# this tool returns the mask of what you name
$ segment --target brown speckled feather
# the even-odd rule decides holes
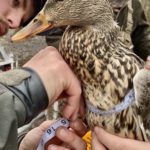
[[[129,90],[133,88],[132,80],[134,76],[141,66],[143,62],[124,45],[117,37],[119,31],[117,27],[111,32],[106,35],[103,34],[97,30],[95,30],[92,28],[82,28],[75,26],[69,26],[66,30],[61,41],[59,50],[62,55],[67,62],[71,67],[82,82],[83,89],[83,93],[85,100],[89,100],[94,106],[103,110],[107,110],[111,108],[115,105],[121,102]],[[96,125],[102,126],[106,129],[110,131],[118,134],[124,137],[128,137],[142,140],[143,138],[139,126],[135,120],[133,109],[130,107],[118,114],[114,114],[110,116],[100,116],[91,112],[87,111],[87,120],[90,127],[94,127]]]

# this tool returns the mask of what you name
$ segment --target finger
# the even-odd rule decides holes
[[[77,135],[73,132],[65,128],[62,127],[60,128],[56,131],[56,134],[57,138],[58,138],[67,145],[71,147],[72,149],[77,150],[84,150],[86,149],[86,145],[84,141],[83,142],[82,138]]]
[[[76,120],[78,115],[79,106],[73,106],[71,103],[71,106],[68,102],[64,108],[63,113],[63,115],[64,117],[72,121]],[[68,101],[69,101],[69,100],[68,99]]]
[[[73,73],[71,71],[72,75],[72,79],[69,81],[68,82],[66,86],[66,90],[65,90],[68,96],[66,108],[65,106],[64,111],[63,113],[65,117],[73,121],[77,119],[80,105],[81,93],[82,92],[80,86],[81,88],[80,83]]]
[[[103,144],[100,143],[96,136],[94,132],[92,134],[91,149],[94,150],[106,150],[106,149]]]
[[[79,136],[83,136],[87,133],[88,129],[86,125],[81,119],[78,119],[72,122],[70,122],[70,126]]]
[[[66,148],[62,146],[54,145],[49,145],[47,150],[71,150],[68,148]]]
[[[55,120],[51,121],[45,121],[39,126],[31,130],[27,135],[27,136],[34,135],[40,135],[38,136],[34,136],[37,138],[41,138],[41,137],[45,131],[54,121]]]
[[[149,149],[150,145],[150,143],[142,142],[143,141],[138,141],[131,139],[127,139],[123,138],[110,134],[109,133],[105,131],[101,128],[96,127],[94,130],[95,133],[97,137],[98,141],[99,141],[109,149],[113,149],[118,150],[122,149],[133,150],[144,150]]]
[[[82,96],[81,97],[79,111],[79,113],[81,118],[84,119],[85,117],[86,109],[85,111],[86,106],[85,108],[85,102]]]
[[[111,134],[107,132],[103,129],[99,127],[95,127],[94,130],[96,136],[99,141],[100,142],[104,145],[109,149],[113,149],[118,150],[121,148],[122,143],[121,142],[123,142],[123,138],[121,138],[117,136]],[[120,142],[118,142],[119,140]]]
[[[63,116],[66,118],[71,120],[72,121],[73,121],[80,117],[80,118],[84,119],[85,117],[85,105],[83,99],[81,98],[76,96],[72,96],[68,98],[65,102],[65,106],[63,110]],[[80,98],[79,103],[75,101],[79,101],[77,100]]]
[[[38,130],[41,130],[43,132],[57,120],[46,120],[48,121],[44,121],[39,127],[36,127],[40,129]]]
[[[35,148],[37,147],[40,140],[42,136],[45,131],[52,123],[52,121],[47,121],[43,122],[40,126],[33,129],[29,132],[28,133],[24,138],[22,141],[20,145],[20,147],[24,145],[26,145],[26,149],[31,149],[32,146],[33,149],[37,149]]]

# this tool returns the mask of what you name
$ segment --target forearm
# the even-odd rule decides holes
[[[3,82],[3,85],[5,82],[5,86],[1,85],[0,88],[0,120],[1,118],[0,125],[0,130],[1,128],[0,137],[0,150],[9,150],[7,149],[16,150],[17,148],[17,129],[18,127],[23,125],[28,122],[36,115],[46,107],[48,103],[48,99],[43,85],[38,76],[32,72],[28,72],[30,76],[24,79],[22,78],[20,83],[16,85],[11,85],[14,83],[12,82],[7,80],[7,77],[9,77],[8,73],[4,73],[5,80],[3,80],[3,74],[3,72],[0,76],[0,79],[4,81]],[[13,79],[13,74],[11,77],[12,81]]]

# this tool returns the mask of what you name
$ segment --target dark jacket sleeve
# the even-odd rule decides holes
[[[133,31],[131,35],[131,37],[134,47],[134,52],[138,55],[143,59],[146,60],[147,56],[150,55],[150,27],[147,20],[143,9],[140,2],[137,0],[133,0],[133,11],[134,9],[133,14]]]
[[[0,84],[0,150],[17,150],[17,128],[29,122],[35,116],[46,108],[48,104],[48,97],[43,84],[38,76],[35,72],[28,68],[23,69],[29,72],[30,72],[30,77],[23,80],[19,85],[13,86],[6,85]]]

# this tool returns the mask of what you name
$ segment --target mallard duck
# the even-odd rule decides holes
[[[144,63],[140,58],[130,51],[128,47],[124,45],[119,36],[120,29],[113,18],[113,11],[108,1],[106,0],[47,0],[46,4],[36,17],[32,21],[29,25],[16,34],[12,39],[14,41],[22,40],[35,35],[46,30],[57,27],[68,26],[63,35],[59,47],[59,51],[75,73],[81,81],[83,90],[83,96],[87,105],[87,111],[86,116],[87,122],[90,128],[96,126],[101,126],[108,131],[119,135],[123,137],[127,137],[140,140],[145,140],[145,131],[141,130],[141,126],[137,116],[139,115],[137,111],[139,106],[134,102],[134,92],[132,92],[133,86],[133,78],[138,71],[142,68]]]

